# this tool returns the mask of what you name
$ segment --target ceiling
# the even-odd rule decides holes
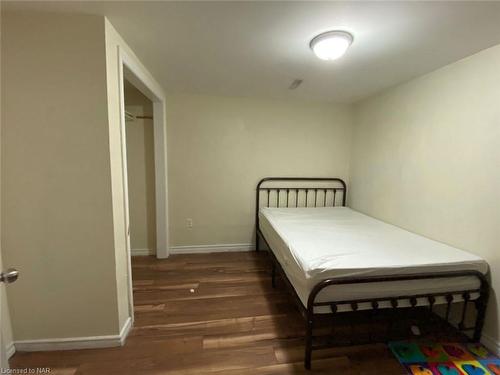
[[[188,93],[275,98],[292,98],[333,102],[353,102],[386,88],[428,72],[481,50],[500,43],[500,2],[270,2],[266,1],[244,2],[120,2],[3,2],[2,10],[28,10],[83,13],[105,15],[153,74],[168,93]],[[308,46],[310,39],[318,33],[333,29],[347,30],[354,35],[354,42],[345,56],[338,60],[327,62],[317,59]],[[304,79],[303,83],[295,90],[287,89],[295,78]]]

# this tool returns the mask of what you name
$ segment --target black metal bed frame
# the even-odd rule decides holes
[[[338,314],[339,306],[347,305],[354,312],[358,310],[360,303],[369,303],[373,311],[379,310],[381,302],[389,303],[393,309],[397,309],[400,302],[405,301],[409,302],[410,308],[416,308],[419,301],[424,300],[431,315],[437,297],[444,297],[446,301],[446,311],[443,319],[449,323],[451,305],[457,295],[463,303],[460,323],[455,327],[460,333],[473,332],[471,340],[480,341],[489,295],[489,285],[486,278],[482,273],[474,271],[454,271],[434,273],[421,273],[409,275],[376,276],[359,278],[355,277],[329,278],[321,281],[314,286],[308,298],[307,306],[304,306],[260,229],[259,222],[259,211],[261,207],[261,195],[265,196],[263,207],[279,207],[283,208],[298,207],[336,207],[339,200],[342,206],[346,206],[347,186],[341,178],[293,177],[267,177],[259,181],[256,190],[256,209],[255,213],[256,227],[256,251],[259,251],[259,238],[262,238],[268,248],[272,259],[272,286],[276,286],[276,275],[278,271],[294,298],[302,315],[306,319],[305,354],[304,365],[307,370],[311,368],[312,351],[336,345],[331,343],[315,345],[314,340],[313,329],[318,318],[327,316],[332,317]],[[339,285],[431,279],[463,277],[476,277],[479,281],[479,289],[449,291],[445,293],[409,294],[397,296],[363,299],[357,299],[337,301],[316,301],[317,296],[323,289]],[[467,328],[465,324],[469,304],[474,304],[476,309],[475,324]],[[329,307],[331,312],[327,313],[315,313],[315,307]],[[479,296],[475,299],[471,299],[472,294]],[[270,198],[274,192],[274,199]],[[314,199],[309,198],[314,194]],[[337,198],[340,193],[342,198]]]

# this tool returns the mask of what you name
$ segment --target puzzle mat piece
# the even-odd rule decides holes
[[[441,344],[445,352],[449,357],[450,360],[454,362],[457,361],[471,361],[475,360],[474,356],[470,353],[468,351],[463,345],[456,343],[445,343]]]
[[[478,361],[483,365],[481,366],[485,367],[491,374],[496,375],[500,375],[500,359],[496,358],[494,359],[482,360]]]
[[[434,375],[434,374],[427,363],[423,362],[424,363],[418,363],[406,364],[405,367],[408,373],[408,374],[413,375]]]
[[[418,344],[421,352],[425,355],[427,362],[445,362],[449,361],[449,357],[439,343],[427,342],[423,342]]]
[[[401,363],[422,363],[427,361],[425,357],[420,350],[418,345],[416,343],[408,342],[395,342],[388,344],[391,350]]]
[[[484,367],[477,361],[475,360],[471,360],[473,361],[464,361],[454,362],[455,365],[463,372],[467,375],[490,375],[489,371]]]
[[[461,371],[458,367],[456,367],[454,363],[450,362],[445,362],[441,363],[430,363],[428,367],[432,370],[434,375],[467,375]]]
[[[481,344],[479,343],[469,343],[465,345],[467,346],[466,347],[469,351],[471,353],[478,359],[480,360],[485,359],[497,359],[497,357],[493,354]]]

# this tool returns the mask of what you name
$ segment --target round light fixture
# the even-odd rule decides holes
[[[344,55],[350,45],[353,41],[353,37],[350,33],[343,31],[330,31],[318,35],[311,40],[310,45],[311,48],[318,58],[325,60],[334,60],[339,58]]]

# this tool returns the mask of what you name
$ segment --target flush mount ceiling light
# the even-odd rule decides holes
[[[353,41],[353,37],[350,33],[343,31],[330,31],[318,35],[312,39],[310,43],[310,47],[316,55],[319,58],[323,60],[334,60],[339,58],[344,55],[350,45]]]

